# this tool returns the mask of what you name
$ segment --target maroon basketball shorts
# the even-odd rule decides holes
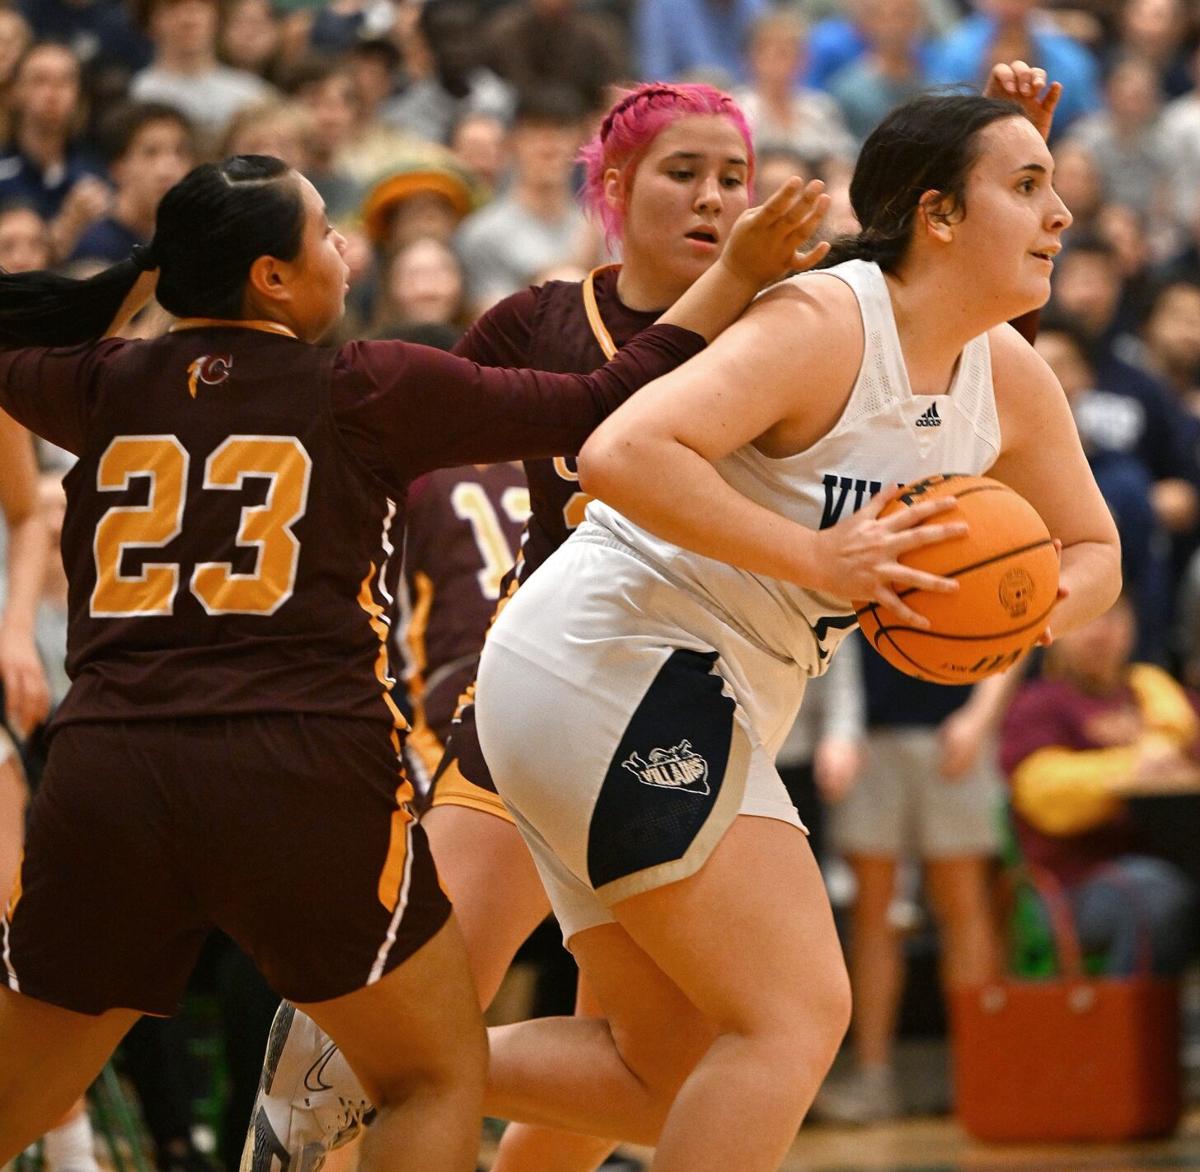
[[[432,938],[448,919],[450,903],[440,887],[424,834],[412,817],[388,725],[319,715],[283,714],[67,725],[55,734],[41,788],[33,801],[21,873],[0,926],[3,971],[10,988],[59,1006],[92,1015],[118,1006],[163,1015],[175,1013],[201,944],[215,926],[224,930],[252,957],[275,992],[295,1002],[316,1002],[346,994],[380,979]]]

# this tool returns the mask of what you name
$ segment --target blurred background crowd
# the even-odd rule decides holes
[[[896,1072],[893,1041],[905,1015],[904,971],[923,922],[937,927],[936,958],[945,987],[982,980],[1001,963],[993,881],[1005,855],[1036,859],[1070,891],[1083,944],[1115,972],[1133,965],[1130,932],[1149,934],[1159,969],[1179,973],[1195,961],[1197,862],[1180,846],[1180,827],[1200,825],[1196,813],[1162,803],[1196,787],[1196,709],[1190,690],[1200,684],[1200,4],[1193,0],[39,0],[0,3],[0,265],[13,272],[46,267],[81,276],[119,260],[151,237],[157,200],[197,161],[237,153],[277,154],[312,180],[347,241],[353,281],[343,337],[401,337],[449,348],[480,313],[522,287],[554,278],[576,280],[611,258],[602,235],[580,212],[576,153],[622,85],[636,79],[707,81],[735,94],[756,133],[758,201],[792,174],[823,178],[834,198],[827,233],[855,230],[847,189],[859,143],[893,106],[931,85],[981,86],[994,62],[1025,59],[1065,86],[1051,141],[1058,189],[1074,215],[1037,345],[1060,379],[1124,543],[1126,595],[1111,615],[1053,649],[1021,685],[974,692],[912,683],[862,649],[814,687],[785,762],[846,918],[857,1010],[846,1070],[828,1085],[816,1113],[861,1123],[892,1117],[912,1105]],[[63,584],[52,571],[41,618],[46,665],[60,694]],[[188,1121],[168,1103],[156,1115],[161,1166],[193,1160]],[[62,454],[41,450],[49,514],[61,510]],[[165,1070],[168,1042],[135,1039],[126,1062]],[[224,1158],[232,1167],[241,1136],[231,1124]],[[230,1002],[250,1013],[250,995],[234,991]]]

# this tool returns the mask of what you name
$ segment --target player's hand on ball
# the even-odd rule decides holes
[[[791,273],[814,267],[828,252],[830,244],[821,241],[805,252],[802,247],[815,233],[828,209],[831,201],[821,180],[811,180],[806,184],[794,175],[762,204],[744,211],[733,226],[729,242],[720,262],[742,279],[760,288]]]
[[[843,598],[881,603],[904,622],[925,630],[930,621],[906,604],[900,593],[907,588],[949,594],[959,590],[958,581],[907,566],[898,559],[909,551],[967,534],[966,522],[933,523],[930,519],[955,508],[958,502],[951,495],[920,502],[881,518],[879,514],[901,491],[896,486],[877,494],[867,506],[819,534],[822,550],[819,588]]]

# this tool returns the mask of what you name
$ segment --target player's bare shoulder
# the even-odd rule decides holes
[[[811,272],[779,283],[765,290],[751,305],[741,320],[761,331],[772,347],[803,349],[807,367],[829,361],[844,361],[847,357],[860,358],[864,343],[862,319],[854,292],[846,282],[829,273]],[[820,350],[813,348],[816,340],[821,342]]]
[[[993,376],[997,399],[1043,393],[1047,387],[1057,387],[1057,381],[1047,364],[1028,341],[1010,324],[1005,323],[990,330],[988,336]]]
[[[1008,323],[992,328],[988,334],[995,399],[1005,448],[1010,449],[1023,437],[1036,436],[1039,429],[1069,413],[1062,387],[1046,362],[1020,333]]]

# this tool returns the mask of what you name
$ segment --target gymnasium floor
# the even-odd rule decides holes
[[[896,1056],[904,1098],[917,1115],[905,1120],[863,1129],[812,1123],[804,1126],[780,1172],[1167,1172],[1179,1169],[1200,1169],[1200,1071],[1189,1070],[1187,1097],[1190,1105],[1175,1136],[1169,1140],[1129,1145],[989,1145],[971,1141],[945,1110],[950,1098],[945,1047],[943,1040],[906,1040],[899,1043]],[[624,1150],[649,1164],[650,1150],[631,1147]],[[843,1068],[844,1054],[835,1065],[834,1074]]]
[[[983,1145],[970,1142],[952,1120],[942,1117],[928,1117],[864,1129],[812,1125],[801,1132],[780,1172],[1030,1172],[1163,1172],[1174,1169],[1200,1169],[1200,1108],[1190,1110],[1175,1138],[1168,1141],[1135,1145],[1009,1146]],[[627,1151],[648,1161],[649,1150],[632,1148]]]

